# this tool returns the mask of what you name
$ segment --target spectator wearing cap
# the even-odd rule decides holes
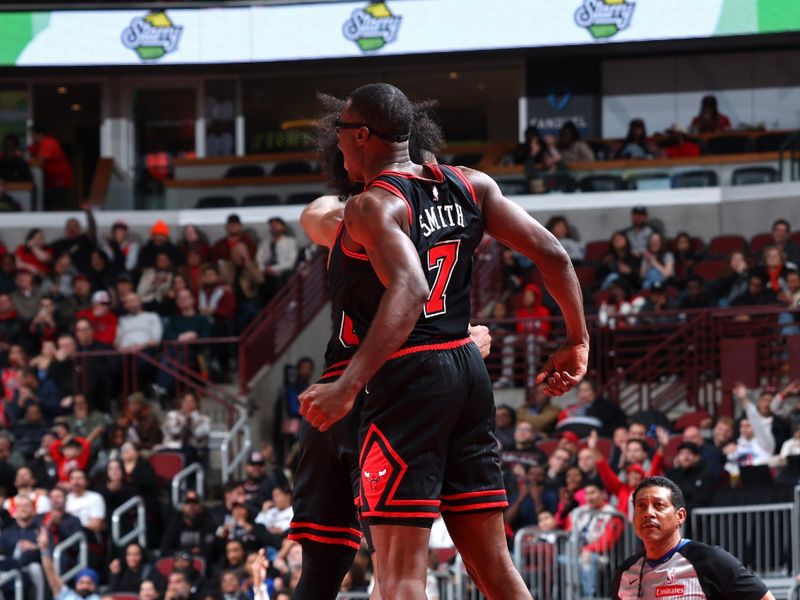
[[[69,218],[66,222],[64,228],[64,237],[52,243],[51,248],[55,257],[65,254],[70,255],[73,263],[79,272],[87,272],[89,268],[91,251],[97,246],[96,223],[90,205],[84,203],[83,207],[87,221],[87,232],[83,231],[80,222],[75,218]]]
[[[142,271],[149,267],[154,267],[156,263],[156,258],[159,253],[166,253],[170,258],[173,265],[177,265],[182,264],[182,257],[179,250],[170,240],[170,227],[162,220],[157,220],[152,226],[150,232],[150,238],[147,242],[141,249],[139,253],[137,265],[137,270]]]
[[[714,479],[701,460],[701,448],[696,444],[689,441],[684,441],[678,447],[678,451],[675,460],[675,466],[665,472],[665,476],[677,484],[683,493],[687,509],[690,513],[692,509],[710,505],[714,492]]]
[[[53,260],[53,252],[45,243],[44,233],[41,229],[33,228],[27,232],[24,243],[17,247],[14,254],[16,258],[17,268],[39,276],[46,276],[50,271]]]
[[[103,249],[106,254],[111,260],[115,271],[120,272],[131,272],[135,270],[137,265],[139,252],[139,243],[131,239],[128,225],[125,221],[119,220],[113,223],[109,237],[104,242]]]
[[[41,298],[45,296],[45,291],[39,284],[35,282],[33,274],[29,271],[22,269],[16,272],[15,281],[16,288],[10,295],[13,306],[22,321],[27,322],[35,316],[39,308]]]
[[[145,268],[142,273],[137,288],[137,293],[145,310],[156,312],[163,315],[167,307],[169,291],[172,287],[175,273],[175,269],[168,252],[157,252],[154,266]]]
[[[91,308],[92,300],[92,288],[91,283],[87,275],[80,273],[72,279],[73,291],[72,295],[59,303],[58,310],[59,317],[63,322],[72,323],[79,312]]]
[[[166,529],[161,537],[160,550],[163,557],[179,551],[192,555],[203,557],[208,565],[211,561],[214,547],[216,527],[213,520],[202,504],[195,490],[188,490],[180,506],[179,513],[171,518],[167,519]]]
[[[226,235],[215,242],[212,247],[211,252],[211,260],[217,263],[219,263],[231,260],[233,248],[240,244],[244,245],[248,254],[251,258],[256,255],[257,247],[255,241],[245,232],[240,217],[234,213],[227,217],[225,228]]]
[[[637,257],[641,257],[647,249],[649,239],[654,230],[648,223],[648,212],[645,206],[635,206],[631,211],[631,225],[622,231],[628,238],[631,253]]]
[[[111,310],[111,295],[105,290],[98,290],[91,296],[91,308],[76,312],[76,331],[77,329],[77,321],[84,319],[90,324],[94,341],[101,343],[109,347],[113,345],[116,337],[118,322],[118,318]],[[81,344],[83,347],[87,344]]]
[[[243,482],[245,501],[255,510],[260,510],[264,502],[271,498],[273,489],[278,485],[287,483],[279,470],[276,471],[276,478],[267,474],[267,467],[265,457],[263,453],[259,451],[254,451],[249,454],[245,469],[246,478]]]
[[[265,276],[264,294],[265,300],[269,301],[287,280],[294,270],[297,262],[298,254],[298,246],[297,241],[284,220],[279,217],[273,217],[268,220],[268,226],[270,237],[261,241],[256,254],[256,263]]]

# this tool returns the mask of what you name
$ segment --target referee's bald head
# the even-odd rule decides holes
[[[643,479],[636,488],[633,495],[633,504],[636,505],[636,500],[637,496],[641,490],[649,488],[658,487],[667,489],[670,493],[670,500],[675,510],[686,507],[684,496],[681,489],[671,480],[665,477],[656,476]]]

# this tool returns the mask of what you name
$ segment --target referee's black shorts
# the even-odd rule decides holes
[[[394,523],[428,527],[439,513],[499,510],[507,506],[497,442],[493,432],[495,408],[490,378],[477,347],[468,337],[462,340],[419,345],[398,351],[369,382],[364,391],[359,438],[361,479],[360,509],[362,518],[367,524]]]

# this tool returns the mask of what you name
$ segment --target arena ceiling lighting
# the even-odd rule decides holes
[[[53,66],[241,63],[358,57],[362,56],[419,54],[567,45],[584,45],[776,33],[800,30],[800,0],[672,0],[668,2],[647,0],[436,0],[384,1],[162,9],[20,11],[0,13],[0,66]]]

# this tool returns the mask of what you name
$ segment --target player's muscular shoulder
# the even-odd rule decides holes
[[[474,189],[477,203],[480,208],[483,208],[483,204],[486,198],[498,190],[496,182],[488,175],[480,171],[466,167],[460,166],[457,167],[466,178]]]
[[[358,242],[362,242],[362,237],[370,238],[379,236],[388,229],[399,227],[404,231],[408,231],[408,223],[407,210],[404,202],[392,194],[379,189],[362,193],[350,199],[346,205],[344,213],[344,219],[348,234]]]

